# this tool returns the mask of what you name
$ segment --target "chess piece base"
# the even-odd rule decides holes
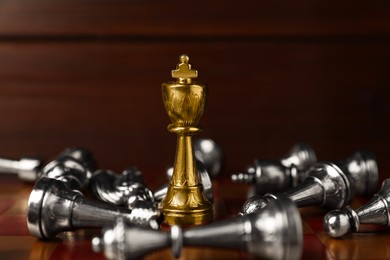
[[[204,196],[202,190],[202,186],[200,185],[190,186],[192,187],[184,186],[176,186],[172,185],[168,187],[167,195],[162,203],[162,209],[164,216],[164,222],[169,225],[175,225],[188,226],[204,224],[212,221],[213,217],[212,205]]]

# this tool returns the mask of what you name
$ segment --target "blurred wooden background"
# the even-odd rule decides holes
[[[28,1],[0,1],[0,156],[16,158],[27,155],[39,155],[48,160],[54,158],[63,148],[71,146],[84,146],[93,151],[101,167],[120,171],[126,166],[137,165],[151,181],[160,182],[165,180],[164,169],[173,162],[177,137],[165,130],[169,120],[163,106],[161,95],[161,83],[170,80],[170,72],[176,65],[179,55],[185,53],[189,55],[193,66],[199,71],[199,81],[209,84],[209,98],[201,124],[205,129],[199,136],[213,137],[222,147],[226,156],[224,174],[243,169],[256,158],[277,158],[285,154],[295,142],[304,141],[312,145],[321,160],[338,160],[361,148],[370,149],[378,158],[381,178],[390,177],[390,1],[377,1],[258,1],[112,1],[88,0]]]

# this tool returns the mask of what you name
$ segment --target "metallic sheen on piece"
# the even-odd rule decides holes
[[[191,81],[198,76],[197,70],[192,70],[190,65],[188,56],[182,55],[176,70],[172,70],[172,77],[176,79],[176,82],[162,83],[162,90],[164,105],[172,123],[168,126],[168,130],[178,135],[177,140],[177,145],[175,162],[173,175],[168,188],[167,195],[161,203],[165,223],[172,225],[197,225],[209,222],[213,219],[212,205],[203,194],[201,185],[195,163],[192,140],[192,136],[202,130],[197,125],[200,118],[203,114],[206,98],[207,86]]]
[[[307,176],[304,182],[295,187],[277,195],[269,194],[262,196],[255,196],[247,200],[239,214],[247,214],[258,210],[264,207],[270,201],[279,198],[287,198],[295,202],[298,207],[315,206],[319,206],[331,209],[339,209],[344,207],[349,204],[355,194],[362,195],[367,195],[376,187],[378,178],[378,172],[376,162],[371,154],[365,151],[355,153],[353,157],[343,163],[337,164],[326,162],[315,163],[307,172]]]
[[[36,158],[30,158],[26,157],[19,160],[13,160],[2,158],[0,158],[0,172],[11,173],[17,174],[20,179],[27,182],[33,182],[42,177],[47,177],[61,180],[68,184],[71,188],[78,189],[82,189],[87,186],[88,180],[94,170],[96,170],[96,162],[91,152],[83,148],[73,147],[75,148],[68,148],[61,153],[56,160],[49,163],[45,166],[41,160]]]
[[[62,152],[57,159],[50,162],[41,170],[40,174],[40,178],[44,177],[59,180],[65,183],[68,188],[75,190],[82,190],[86,188],[89,184],[89,180],[96,169],[96,162],[91,152],[86,149],[82,148],[75,148],[69,148]]]
[[[208,173],[212,177],[216,177],[220,172],[222,167],[223,157],[223,152],[221,148],[215,141],[210,138],[198,138],[194,140],[194,155],[196,159],[202,162]]]
[[[159,249],[170,247],[172,248],[172,254],[176,257],[180,256],[182,246],[216,247],[234,250],[241,250],[258,257],[266,259],[300,259],[302,253],[303,241],[302,223],[299,212],[294,204],[289,200],[280,200],[272,201],[263,211],[205,225],[182,230],[180,226],[175,225],[171,227],[171,232],[156,231],[132,225],[128,225],[122,220],[118,220],[117,224],[112,228],[105,229],[102,238],[97,237],[93,238],[92,243],[93,251],[98,252],[103,251],[108,259],[135,259]]]
[[[3,173],[17,174],[19,179],[26,182],[33,182],[37,179],[39,172],[41,169],[43,165],[43,163],[41,159],[30,157],[23,157],[22,159],[16,160],[8,159],[4,158],[0,158],[0,172]]]
[[[339,210],[335,210],[328,213],[324,218],[323,224],[325,232],[330,236],[334,238],[338,238],[350,233],[359,231],[360,224],[376,224],[386,226],[390,226],[390,179],[386,179],[383,183],[380,191],[374,195],[370,201],[358,209],[354,210],[349,207]]]
[[[216,177],[220,173],[222,166],[223,154],[222,150],[218,144],[213,140],[209,138],[199,138],[194,140],[194,154],[196,161],[200,180],[203,186],[203,191],[208,200],[211,202],[213,201],[213,195],[211,183],[211,177]],[[154,192],[154,196],[157,201],[161,201],[165,197],[167,190],[168,184],[161,187]],[[173,173],[173,167],[169,167],[166,171],[166,173],[168,180],[171,180]]]
[[[102,227],[114,222],[119,216],[132,223],[158,228],[158,224],[156,220],[144,219],[140,213],[106,203],[92,200],[85,198],[80,192],[69,189],[64,182],[58,180],[47,178],[40,178],[35,184],[28,201],[28,212],[27,217],[28,229],[33,236],[44,239],[51,239],[61,232],[67,231],[71,231],[82,228],[93,227]]]
[[[254,165],[249,166],[245,172],[232,174],[231,178],[234,183],[249,183],[254,185],[254,193],[258,195],[270,192],[280,192],[296,186],[306,177],[305,172],[310,166],[314,164],[317,160],[314,150],[307,144],[300,143],[293,146],[288,155],[278,160],[255,160]]]
[[[67,156],[79,161],[83,166],[91,172],[94,172],[97,168],[97,163],[92,152],[85,148],[79,147],[69,147],[71,148],[66,148],[61,154],[61,156]]]
[[[213,202],[213,196],[212,183],[209,175],[203,163],[198,160],[196,160],[196,165],[199,175],[199,180],[203,187],[203,193],[210,202]],[[168,184],[165,184],[159,188],[154,192],[154,196],[155,200],[159,202],[162,201],[165,197],[167,193],[168,189]],[[169,177],[169,174],[166,175]]]
[[[377,190],[378,186],[378,179],[379,179],[377,162],[373,154],[366,150],[361,150],[355,152],[347,158],[340,163],[340,167],[346,170],[351,176],[355,184],[356,194],[366,196],[370,196]]]
[[[157,203],[154,198],[152,192],[145,186],[141,171],[140,171],[135,167],[127,169],[120,175],[108,170],[99,170],[94,173],[90,181],[90,188],[96,197],[101,200],[116,205],[125,206],[132,210],[137,209],[142,209],[146,212],[149,212],[150,218],[158,218],[161,216],[161,212],[157,207]]]

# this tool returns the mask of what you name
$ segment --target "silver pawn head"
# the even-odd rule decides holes
[[[35,181],[38,177],[38,173],[41,169],[43,165],[42,161],[36,158],[23,157],[19,162],[18,177],[23,181],[31,182]]]
[[[211,177],[217,176],[220,172],[222,166],[223,154],[222,150],[216,142],[209,138],[201,138],[194,140],[194,154],[195,158],[203,163],[207,171]]]
[[[293,165],[300,171],[308,169],[310,166],[317,162],[317,157],[315,153],[313,148],[309,145],[305,143],[297,143],[292,147],[287,156],[281,159],[281,162],[284,166],[289,167]]]
[[[61,153],[60,157],[63,156],[68,156],[73,158],[78,161],[91,172],[94,172],[97,168],[97,163],[92,153],[88,150],[84,148],[78,147],[72,147],[66,149]]]
[[[43,177],[56,179],[62,181],[70,188],[76,190],[82,190],[86,188],[92,175],[92,171],[96,170],[96,163],[91,152],[83,148],[72,147],[74,148],[68,148],[61,153],[57,159],[50,162],[41,170],[39,177]]]
[[[380,191],[374,195],[371,200],[359,208],[355,210],[348,207],[342,210],[332,211],[326,215],[323,222],[324,228],[329,236],[336,238],[340,237],[350,232],[355,232],[359,231],[360,224],[376,224],[386,226],[390,226],[390,179],[386,179],[383,183]]]
[[[347,212],[346,212],[342,210],[335,210],[326,214],[323,221],[323,226],[326,233],[330,236],[334,238],[338,238],[343,236],[351,231],[350,217],[348,216]]]
[[[373,154],[368,151],[362,150],[364,151],[358,151],[350,156],[343,162],[346,169],[350,174],[354,180],[355,184],[356,194],[366,196],[373,194],[376,190],[378,185],[378,170],[377,163]]]
[[[76,190],[82,190],[87,186],[92,175],[92,173],[77,160],[72,157],[66,156],[62,156],[56,160],[50,162],[43,168],[41,172],[40,177],[50,178],[59,180],[65,183],[70,188]]]

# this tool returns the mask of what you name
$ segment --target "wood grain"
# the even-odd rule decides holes
[[[207,37],[240,36],[287,36],[291,37],[310,36],[319,36],[358,37],[362,36],[389,37],[390,27],[390,4],[387,0],[365,1],[339,1],[335,0],[327,1],[253,1],[188,1],[184,3],[178,0],[164,1],[125,1],[121,0],[105,1],[100,0],[70,1],[66,0],[52,1],[43,0],[35,1],[16,0],[0,2],[0,37],[22,37],[72,36],[81,38],[114,36],[123,37]]]
[[[1,155],[8,157],[38,154],[48,161],[67,146],[85,146],[94,152],[102,168],[111,168],[118,171],[129,165],[136,165],[152,179],[158,176],[165,181],[163,172],[173,161],[176,141],[175,136],[166,130],[169,121],[162,104],[161,95],[161,83],[168,80],[180,54],[189,53],[194,67],[199,70],[201,80],[210,86],[208,103],[201,122],[205,131],[199,135],[214,138],[223,147],[226,157],[224,174],[243,169],[255,158],[279,158],[296,142],[303,141],[312,144],[321,160],[340,160],[357,149],[368,148],[378,157],[382,178],[390,175],[390,165],[387,159],[390,110],[389,100],[390,42],[390,6],[388,1],[337,1],[315,2],[306,0],[297,2],[235,1],[188,1],[185,6],[179,1],[43,1],[25,1],[17,0],[0,2],[0,119],[2,123],[0,130]]]
[[[209,85],[209,97],[205,113],[201,121],[205,131],[199,136],[208,136],[217,140],[226,152],[226,172],[242,169],[255,158],[277,158],[284,154],[294,142],[304,141],[313,145],[321,159],[340,160],[356,149],[365,148],[373,150],[386,168],[386,152],[389,146],[388,138],[390,113],[388,83],[388,72],[390,68],[390,54],[387,43],[270,43],[259,40],[248,42],[226,42],[214,41],[193,43],[159,42],[155,43],[113,42],[109,44],[98,42],[16,43],[0,43],[0,119],[4,126],[0,130],[0,141],[4,155],[17,156],[26,153],[36,153],[50,159],[63,148],[73,145],[87,146],[95,152],[103,166],[119,170],[126,166],[135,164],[148,171],[156,167],[162,171],[173,162],[176,141],[175,136],[166,130],[169,120],[163,107],[161,96],[161,83],[170,80],[170,71],[176,65],[179,54],[188,53],[195,68],[199,70],[199,79]]]

